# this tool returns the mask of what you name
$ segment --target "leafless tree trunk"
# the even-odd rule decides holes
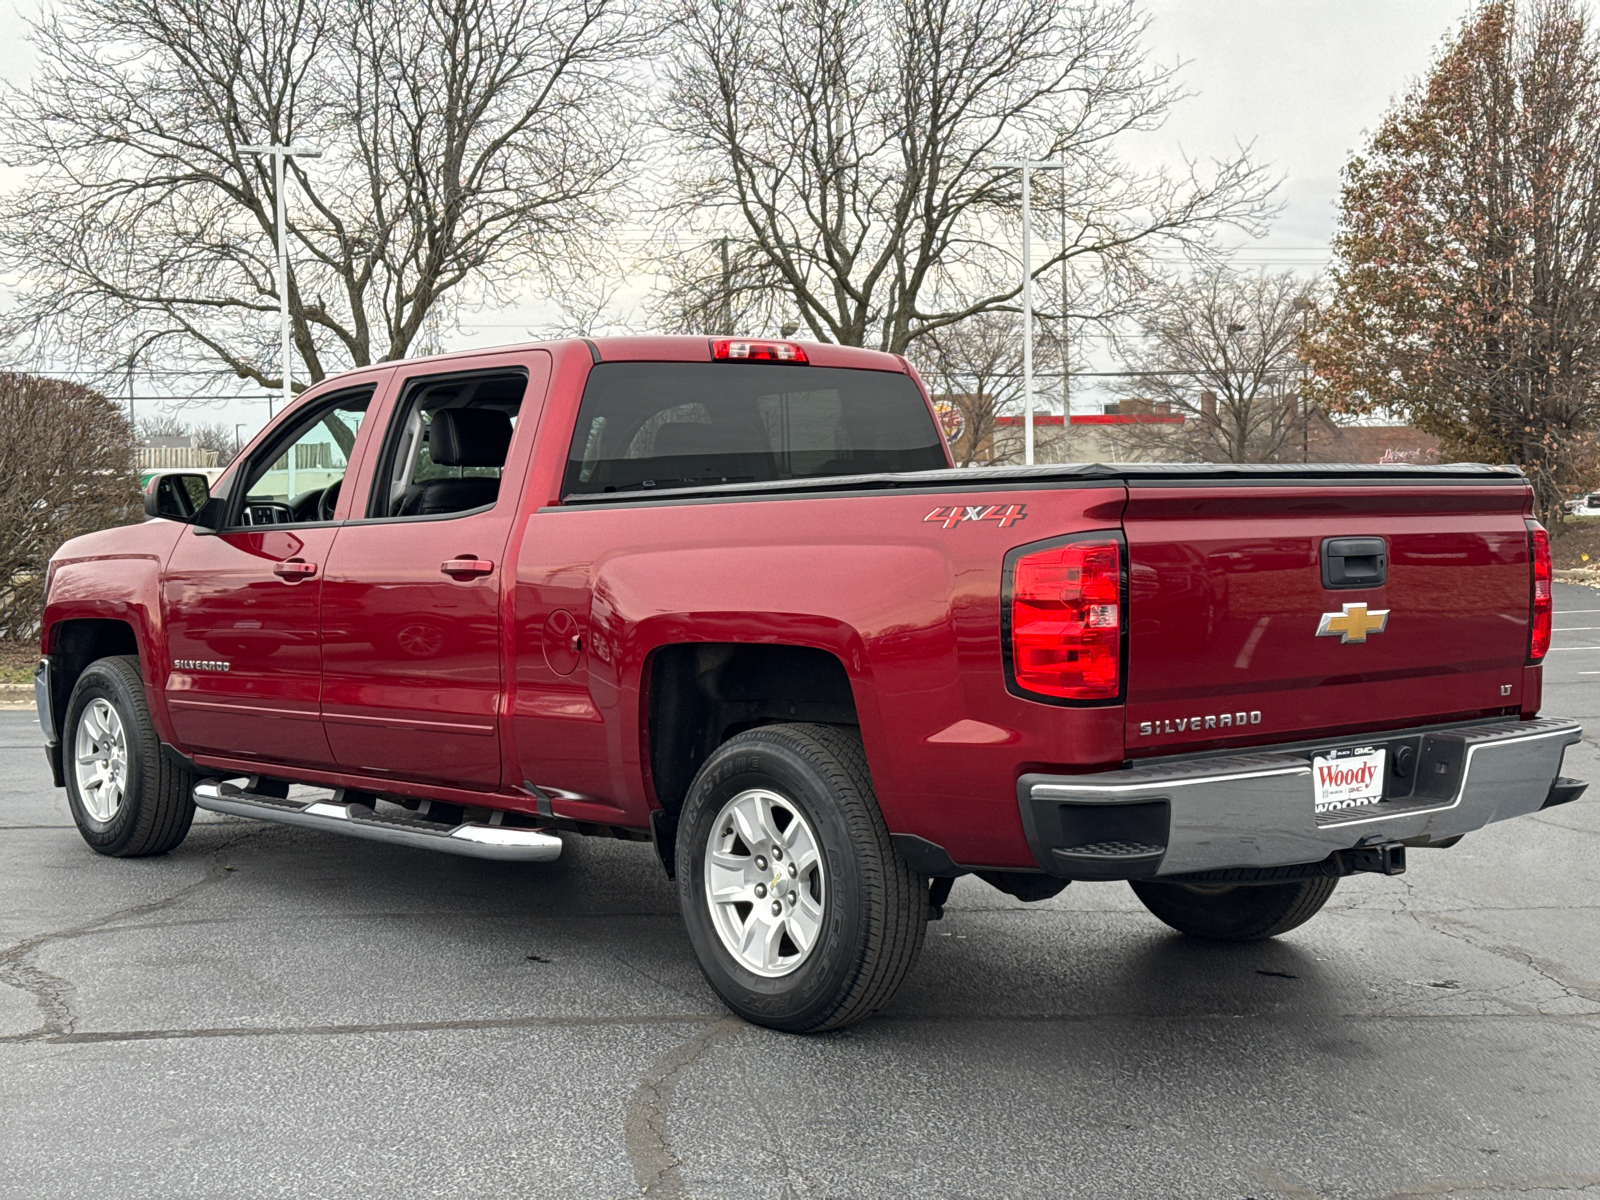
[[[0,422],[9,433],[0,440],[0,639],[16,640],[32,635],[38,628],[48,558],[63,541],[82,534],[141,518],[133,468],[132,432],[119,405],[97,392],[73,383],[27,375],[0,374]]]
[[[1034,175],[1041,245],[1052,245],[1061,204],[1069,214],[1068,245],[1039,253],[1033,267],[1043,273],[1065,258],[1079,268],[1071,302],[1080,318],[1118,314],[1146,274],[1151,248],[1202,250],[1220,223],[1258,230],[1270,187],[1246,154],[1177,176],[1136,174],[1115,153],[1120,134],[1157,127],[1178,95],[1171,72],[1147,65],[1141,47],[1146,21],[1132,0],[679,0],[677,31],[667,60],[671,86],[665,122],[683,164],[666,184],[679,225],[705,231],[705,239],[662,253],[670,285],[658,312],[677,327],[705,329],[729,306],[748,332],[795,324],[822,340],[902,352],[918,338],[980,312],[1016,307],[1020,286],[1015,254],[1019,175],[995,164],[1021,155],[1064,160],[1067,170]],[[721,234],[731,238],[730,270],[720,270]],[[1040,311],[1051,312],[1058,289],[1042,289]]]
[[[1021,426],[1006,419],[1019,417],[1024,409],[1020,316],[1010,312],[991,310],[929,332],[915,345],[914,360],[943,416],[957,466],[1022,462],[1025,440]],[[1036,416],[1051,415],[1057,406],[1052,397],[1059,393],[1061,341],[1048,329],[1035,334]],[[1046,426],[1036,426],[1036,460],[1055,461],[1044,449],[1058,450],[1066,437],[1045,434]]]
[[[1150,295],[1150,308],[1133,335],[1122,338],[1117,347],[1125,368],[1136,373],[1123,383],[1124,406],[1148,403],[1151,415],[1182,416],[1182,428],[1159,423],[1118,426],[1112,440],[1123,457],[1188,461],[1255,462],[1300,461],[1309,455],[1306,406],[1303,399],[1305,371],[1296,351],[1314,313],[1317,285],[1291,273],[1248,275],[1215,265],[1185,279],[1171,281]]]
[[[9,161],[32,169],[32,180],[0,205],[0,263],[27,281],[7,329],[18,348],[93,361],[157,357],[212,366],[269,388],[281,387],[277,347],[276,224],[271,160],[239,149],[263,143],[317,143],[325,158],[293,161],[286,190],[292,269],[288,287],[299,388],[337,369],[405,356],[471,287],[486,295],[511,278],[558,270],[607,219],[607,203],[636,144],[622,68],[648,32],[626,0],[63,0],[33,29],[41,65],[32,88],[7,94],[0,112],[0,145]]]

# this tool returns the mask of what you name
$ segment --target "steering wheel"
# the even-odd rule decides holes
[[[322,521],[332,521],[336,504],[343,480],[338,480],[326,487],[321,494],[317,502],[317,520]]]

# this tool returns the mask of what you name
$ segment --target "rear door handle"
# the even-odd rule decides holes
[[[1322,582],[1326,589],[1374,588],[1383,586],[1386,582],[1387,562],[1387,546],[1382,537],[1344,537],[1323,539],[1321,550]]]
[[[471,577],[489,575],[494,569],[494,562],[473,557],[463,557],[444,561],[441,565],[440,572],[453,577]]]
[[[295,580],[308,578],[315,575],[318,568],[316,564],[297,559],[293,559],[276,563],[272,569],[274,574],[288,580]]]

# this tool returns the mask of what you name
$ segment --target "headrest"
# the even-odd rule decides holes
[[[724,425],[690,422],[672,422],[661,425],[656,431],[651,450],[652,457],[685,456],[699,454],[770,453],[770,446],[754,444],[754,431]]]
[[[440,409],[433,415],[429,435],[429,455],[434,463],[443,466],[476,467],[504,467],[513,429],[510,417],[505,411],[484,408]]]

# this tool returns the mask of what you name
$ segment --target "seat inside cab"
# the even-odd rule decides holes
[[[465,512],[492,506],[498,498],[501,477],[526,384],[525,376],[519,372],[422,382],[404,398],[385,459],[386,487],[375,500],[373,516],[422,517]]]

